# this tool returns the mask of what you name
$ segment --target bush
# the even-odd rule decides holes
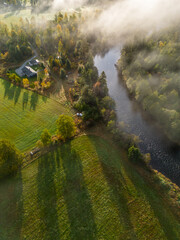
[[[128,159],[133,162],[138,163],[140,161],[142,161],[142,155],[139,149],[133,146],[131,146],[128,150]]]

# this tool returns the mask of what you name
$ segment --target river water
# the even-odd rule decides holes
[[[106,73],[107,78],[107,82],[109,90],[109,95],[115,100],[116,104],[116,110],[118,121],[122,121],[130,126],[129,127],[128,131],[140,137],[142,141],[139,145],[140,148],[143,153],[151,153],[151,166],[155,169],[162,173],[167,177],[173,182],[180,186],[180,147],[174,147],[172,143],[169,142],[158,127],[156,127],[152,120],[148,117],[148,114],[144,113],[140,108],[136,102],[129,98],[127,90],[123,85],[122,81],[118,78],[118,73],[114,65],[120,57],[120,49],[111,49],[104,57],[96,55],[94,59],[95,65],[98,68],[99,74],[103,71]]]

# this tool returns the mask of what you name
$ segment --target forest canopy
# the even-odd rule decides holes
[[[134,42],[125,46],[122,51],[122,55],[118,63],[118,68],[129,91],[142,106],[144,110],[151,114],[154,118],[164,130],[168,137],[175,142],[180,143],[180,71],[180,34],[179,30],[169,30],[166,34],[154,35],[143,40]]]

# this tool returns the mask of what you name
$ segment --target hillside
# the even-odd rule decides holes
[[[143,179],[126,160],[124,153],[111,146],[109,142],[94,136],[81,136],[63,145],[54,151],[35,161],[21,171],[15,179],[10,179],[0,183],[0,225],[1,239],[6,240],[15,240],[24,239],[28,240],[57,239],[124,239],[148,239],[170,239],[175,240],[180,238],[180,226],[169,208],[157,193]]]

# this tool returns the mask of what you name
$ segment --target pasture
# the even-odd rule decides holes
[[[176,240],[180,239],[180,226],[171,211],[169,206],[165,204],[157,192],[152,189],[125,159],[125,154],[116,149],[108,142],[99,137],[91,136],[82,136],[62,145],[54,151],[49,153],[32,163],[21,171],[16,178],[9,179],[0,183],[0,227],[1,239],[6,240],[43,240],[47,239],[50,240],[59,239],[86,240],[101,239],[114,240],[118,239],[127,240],[129,239],[136,240]]]
[[[60,114],[71,114],[69,109],[64,107],[60,104],[53,100],[46,97],[40,95],[34,92],[29,91],[14,85],[7,81],[0,78],[0,139],[4,138],[8,139],[13,143],[14,143],[19,150],[24,151],[28,150],[34,146],[39,139],[43,129],[48,128],[53,135],[56,130],[56,120]]]

